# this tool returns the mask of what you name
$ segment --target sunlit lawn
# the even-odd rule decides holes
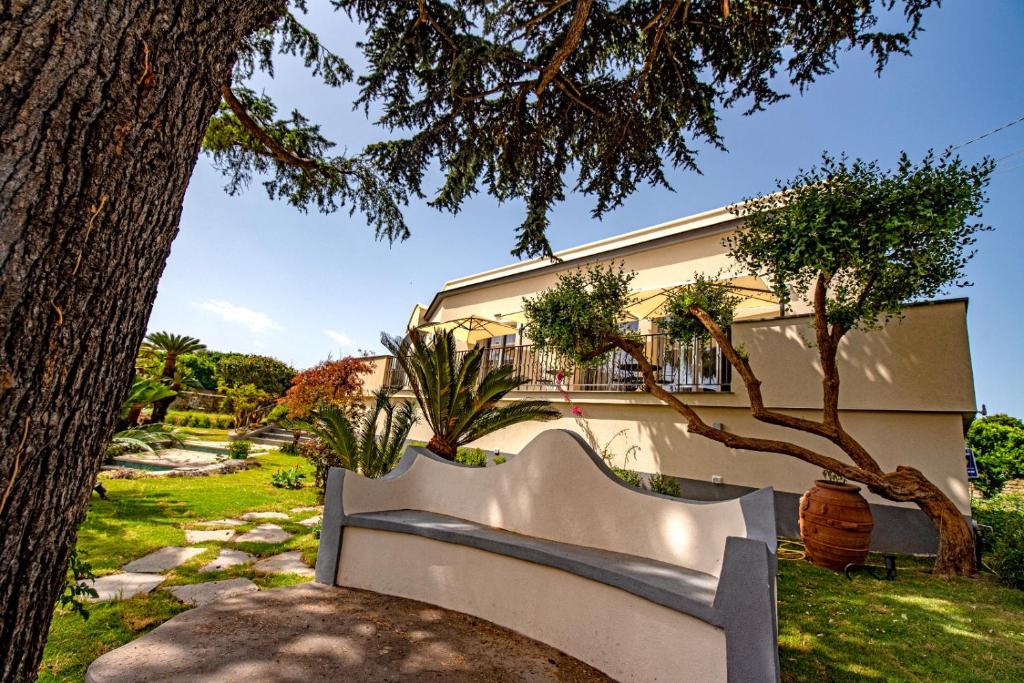
[[[1024,681],[1024,592],[1002,587],[988,575],[976,580],[939,580],[927,575],[927,563],[901,557],[899,579],[886,583],[860,575],[853,581],[802,562],[780,561],[779,592],[780,648],[784,681],[904,680],[909,681]],[[231,475],[192,478],[108,480],[109,501],[93,498],[78,544],[97,575],[112,573],[125,563],[165,545],[186,545],[182,523],[235,516],[250,510],[288,511],[293,507],[318,504],[318,492],[309,485],[311,471],[303,459],[276,453],[258,458],[263,467]],[[101,654],[139,636],[186,608],[159,588],[148,596],[92,606],[88,622],[73,614],[55,615],[40,680],[81,680],[89,663]],[[213,558],[223,543],[208,542],[208,551],[170,572],[164,586],[244,576],[264,588],[301,582],[298,576],[257,577],[247,566],[199,576],[198,568]],[[242,545],[242,549],[263,557],[290,549],[301,549],[307,562],[313,564],[317,543],[309,529],[296,523],[310,514],[297,513],[288,521],[271,520],[297,535],[282,545]],[[275,489],[268,483],[274,471],[298,465],[307,473],[307,486],[297,491]]]
[[[204,542],[207,551],[168,573],[168,579],[153,593],[121,602],[92,604],[87,622],[74,613],[56,613],[52,624],[39,680],[82,681],[87,665],[98,656],[141,635],[187,608],[161,589],[168,586],[240,577],[249,578],[262,588],[288,585],[308,580],[294,575],[257,576],[249,566],[233,567],[225,571],[199,574],[198,568],[215,558],[221,546],[236,547],[263,558],[287,550],[301,550],[306,563],[314,564],[317,544],[310,529],[297,523],[313,513],[290,513],[290,508],[320,504],[318,491],[311,486],[312,470],[303,458],[275,453],[256,458],[261,467],[225,476],[104,480],[109,496],[105,502],[94,495],[79,535],[78,548],[97,576],[115,573],[123,564],[164,546],[186,546],[183,526],[196,521],[233,517],[251,510],[287,512],[292,519],[255,521],[238,529],[243,531],[265,521],[275,523],[296,535],[282,544],[231,544]],[[273,472],[297,465],[308,475],[301,490],[285,490],[272,487],[269,480]]]

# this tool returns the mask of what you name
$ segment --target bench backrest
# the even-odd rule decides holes
[[[374,480],[358,476],[345,476],[342,489],[343,515],[404,509],[419,510],[448,515],[530,536],[644,557],[720,576],[727,536],[755,538],[775,548],[773,499],[771,489],[762,489],[737,499],[717,502],[689,501],[641,491],[620,481],[578,435],[565,430],[549,430],[538,435],[522,452],[501,465],[482,468],[462,467],[420,449],[411,449],[390,475]]]

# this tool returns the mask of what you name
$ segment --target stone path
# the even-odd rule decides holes
[[[234,578],[226,580],[178,586],[168,589],[176,598],[187,604],[195,606],[202,606],[218,600],[245,593],[254,592],[259,590],[258,586],[247,578]]]
[[[267,512],[248,512],[240,516],[240,519],[247,520],[272,519],[286,520],[289,519],[289,515],[285,513],[269,511]]]
[[[165,580],[165,576],[158,574],[130,572],[122,572],[94,579],[81,582],[85,586],[91,587],[98,593],[96,598],[87,598],[91,601],[124,600],[139,594],[149,593]]]
[[[300,551],[289,551],[260,560],[252,566],[257,573],[264,574],[289,573],[309,577],[315,576],[315,570],[302,562],[302,555]]]
[[[317,515],[301,521],[300,520],[299,524],[307,527],[312,527],[321,522],[322,518],[322,515]]]
[[[186,540],[189,544],[213,541],[226,542],[231,540],[235,536],[236,531],[232,529],[225,529],[221,530],[185,530]]]
[[[177,547],[169,546],[157,550],[124,565],[121,572],[82,583],[96,589],[98,596],[94,601],[127,599],[135,595],[150,592],[166,579],[164,573],[207,551],[205,547]],[[185,529],[187,543],[221,542],[278,544],[292,538],[293,534],[274,523],[263,523],[240,535],[234,527],[244,525],[247,521],[267,519],[290,519],[290,515],[279,512],[260,512],[254,511],[240,515],[238,519],[230,518],[190,523],[205,527],[229,527],[217,529]],[[170,592],[187,604],[201,605],[238,593],[255,591],[259,588],[247,578],[232,579],[172,587]],[[290,573],[312,578],[316,572],[303,562],[299,551],[289,551],[260,560],[254,564],[254,570],[261,574]],[[256,561],[255,555],[236,549],[222,547],[217,557],[200,568],[200,572],[214,572]],[[292,513],[307,512],[322,512],[322,505],[292,508]],[[298,522],[310,528],[320,521],[322,514]]]
[[[218,526],[216,527],[226,526],[230,527],[244,525],[246,522],[242,520],[227,518],[229,519],[224,519],[208,521],[194,522],[195,525],[209,527]]]
[[[357,681],[369,683],[388,681],[525,681],[606,682],[610,680],[594,669],[550,647],[479,619],[408,600],[374,593],[308,583],[297,586],[245,594],[223,599],[178,615],[142,637],[108,653],[93,662],[86,674],[86,683],[133,683],[140,681],[207,683],[226,681]]]
[[[233,566],[250,563],[255,559],[255,555],[239,550],[226,548],[221,550],[217,558],[216,558],[200,568],[199,572],[207,572],[220,571]]]
[[[268,523],[269,524],[262,524],[239,536],[234,539],[234,543],[239,543],[248,542],[274,544],[281,543],[290,539],[293,535],[277,525]]]
[[[205,548],[164,547],[143,557],[128,563],[122,568],[127,572],[160,573],[178,566],[199,554],[205,552]]]

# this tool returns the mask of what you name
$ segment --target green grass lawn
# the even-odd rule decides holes
[[[57,612],[52,623],[40,675],[40,681],[82,681],[87,667],[96,657],[139,636],[187,608],[161,589],[169,586],[246,576],[262,588],[295,584],[309,579],[293,575],[257,576],[249,566],[234,567],[221,572],[199,574],[198,568],[214,558],[222,546],[236,547],[263,558],[287,550],[302,550],[304,561],[315,564],[317,542],[310,529],[297,523],[312,513],[290,513],[290,508],[320,504],[319,492],[311,486],[312,470],[303,458],[275,453],[257,457],[260,467],[224,476],[103,480],[109,494],[106,502],[93,495],[85,522],[79,532],[78,549],[97,576],[115,573],[122,565],[163,546],[186,546],[184,528],[192,522],[230,517],[252,510],[289,512],[290,520],[262,520],[237,528],[243,531],[263,522],[273,522],[296,535],[280,545],[203,543],[208,550],[168,573],[168,579],[153,593],[125,601],[90,605],[90,617],[86,622],[74,613]],[[298,490],[284,490],[270,486],[272,473],[298,465],[306,474],[306,486]]]
[[[947,581],[930,577],[927,562],[900,557],[897,581],[884,582],[860,575],[852,583],[840,575],[801,562],[779,561],[780,656],[785,681],[852,681],[856,680],[917,681],[1024,681],[1024,592],[998,585],[991,576]],[[120,566],[164,545],[185,545],[183,523],[234,516],[250,510],[289,511],[292,507],[318,504],[318,492],[310,486],[295,491],[272,488],[269,482],[273,472],[299,464],[310,482],[313,474],[302,458],[275,453],[257,458],[262,467],[231,475],[189,478],[159,478],[106,481],[110,500],[102,501],[94,496],[79,538],[79,548],[98,576],[116,571]],[[122,602],[93,605],[88,622],[74,614],[57,612],[52,625],[40,678],[44,681],[81,681],[88,664],[101,654],[137,637],[186,608],[159,588],[153,593]],[[199,576],[198,568],[214,557],[222,544],[209,542],[208,551],[170,572],[164,586],[244,576],[266,588],[304,581],[298,576],[257,577],[247,566]],[[297,524],[307,513],[293,515],[289,521],[272,520],[297,535],[283,544],[241,546],[260,557],[298,548],[312,565],[317,543],[309,529]]]

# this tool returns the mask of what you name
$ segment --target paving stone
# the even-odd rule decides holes
[[[138,594],[149,593],[165,580],[164,576],[158,574],[144,573],[123,572],[81,582],[84,585],[94,588],[98,594],[96,598],[87,598],[91,601],[118,600],[126,599]]]
[[[321,522],[322,518],[322,515],[317,515],[301,521],[298,523],[307,527],[312,527]]]
[[[196,526],[215,527],[222,527],[226,526],[230,527],[244,525],[246,522],[242,520],[234,519],[222,519],[209,521],[195,522]]]
[[[224,529],[220,530],[185,530],[186,540],[189,544],[213,541],[221,541],[223,542],[230,541],[237,532],[232,529]]]
[[[236,549],[225,548],[220,551],[218,557],[200,568],[199,572],[205,572],[220,571],[235,566],[251,562],[256,558],[252,554]]]
[[[276,524],[262,524],[239,536],[233,540],[237,543],[244,542],[267,543],[274,544],[283,542],[291,538],[292,534],[286,531]]]
[[[123,570],[127,572],[160,573],[180,565],[199,554],[205,552],[204,548],[165,547],[124,565]]]
[[[185,603],[195,606],[202,606],[218,600],[240,594],[258,591],[258,587],[251,580],[244,578],[234,578],[226,580],[179,586],[168,589],[176,598]]]
[[[289,515],[281,512],[274,512],[249,512],[240,516],[241,519],[246,520],[269,519],[289,519]]]
[[[323,506],[302,506],[300,507],[295,507],[290,510],[292,513],[309,512],[323,512]]]
[[[266,574],[290,573],[312,578],[315,574],[314,569],[305,564],[302,560],[300,551],[289,551],[260,560],[252,566],[257,573]]]

